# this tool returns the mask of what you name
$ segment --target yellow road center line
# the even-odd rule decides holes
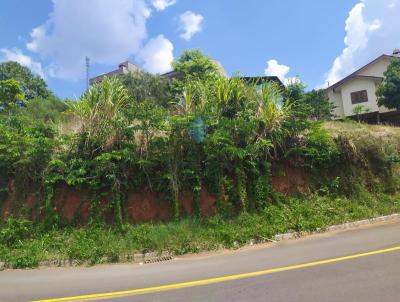
[[[137,294],[141,294],[167,290],[177,289],[218,283],[240,279],[253,277],[286,271],[316,266],[326,264],[338,262],[370,256],[380,254],[392,252],[396,251],[400,251],[400,246],[391,248],[378,250],[346,256],[336,258],[332,258],[318,261],[295,265],[283,267],[269,269],[252,272],[219,277],[199,280],[173,284],[144,288],[113,292],[93,294],[50,299],[42,300],[36,300],[31,302],[49,302],[72,301],[81,301],[97,299],[106,299]]]

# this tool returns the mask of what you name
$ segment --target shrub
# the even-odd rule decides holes
[[[336,165],[340,159],[340,151],[330,135],[320,124],[314,124],[309,130],[305,132],[304,136],[299,137],[294,143],[294,146],[285,153],[286,158],[294,158],[297,165],[301,165],[312,168],[328,168]]]
[[[0,229],[0,242],[5,245],[10,246],[20,243],[25,240],[32,237],[34,233],[33,223],[27,219],[21,218],[8,218],[5,223]]]

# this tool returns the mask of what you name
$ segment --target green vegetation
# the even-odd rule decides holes
[[[21,100],[23,99],[22,90],[19,84],[16,80],[12,79],[8,80],[4,80],[0,81],[0,105],[3,111],[10,111],[11,109],[12,108],[16,106],[16,102],[17,100]]]
[[[136,251],[171,250],[178,254],[242,245],[251,239],[266,238],[288,230],[314,230],[331,224],[396,212],[399,207],[399,130],[384,126],[386,133],[358,123],[322,123],[330,117],[332,109],[320,91],[305,92],[301,82],[295,82],[285,90],[273,83],[265,83],[261,87],[243,82],[239,76],[228,79],[221,75],[216,63],[198,51],[187,51],[173,65],[184,77],[169,83],[145,73],[130,74],[121,78],[107,78],[82,95],[79,100],[61,102],[52,96],[30,99],[26,108],[15,106],[0,111],[0,206],[7,205],[12,215],[0,225],[0,260],[13,267],[35,267],[41,260],[59,258],[97,263],[103,261],[122,261]],[[169,209],[171,223],[136,224],[129,211],[128,197],[135,192],[152,194],[160,197],[159,204]],[[61,212],[54,196],[60,187],[87,195],[88,217],[84,221],[78,216],[67,219]],[[304,173],[304,187],[291,197],[281,195],[272,185],[272,178],[286,172],[284,167]],[[216,199],[216,217],[204,217],[201,207],[202,191],[209,191]],[[192,196],[192,217],[183,217],[182,200],[187,195]],[[33,195],[36,200],[34,207],[26,207],[27,199]]]
[[[339,197],[334,198],[314,196],[306,198],[292,198],[286,197],[256,213],[243,213],[235,217],[226,217],[220,214],[208,219],[188,218],[164,224],[155,224],[149,223],[137,225],[125,224],[121,231],[107,226],[93,225],[78,229],[74,228],[68,228],[61,230],[45,231],[39,226],[33,225],[29,220],[21,220],[9,219],[0,232],[0,261],[6,262],[8,266],[15,268],[26,267],[35,267],[42,261],[60,259],[92,264],[108,262],[119,262],[130,261],[134,253],[154,251],[158,252],[171,251],[178,255],[227,248],[237,248],[246,244],[251,240],[262,240],[271,239],[273,235],[293,231],[314,231],[331,225],[394,213],[400,211],[400,196],[395,197],[382,194],[372,194],[365,192],[360,192],[357,196],[351,198]]]
[[[295,79],[288,84],[283,94],[287,102],[291,102],[296,104],[296,106],[300,107],[300,112],[301,110],[305,118],[306,118],[318,121],[325,120],[330,120],[333,116],[333,111],[335,107],[328,99],[325,95],[323,90],[313,90],[306,92],[305,90],[305,86],[299,79]]]
[[[390,109],[400,109],[400,58],[393,58],[387,70],[384,74],[384,80],[377,90],[378,103],[380,106],[384,106]]]
[[[132,101],[133,100],[138,103],[148,102],[165,107],[168,107],[171,97],[169,90],[168,82],[164,79],[160,77],[147,73],[143,71],[136,71],[120,77],[122,84],[127,88],[129,97]]]
[[[355,105],[352,111],[354,115],[356,115],[358,123],[359,122],[361,122],[361,115],[365,113],[367,113],[371,110],[369,108],[363,105]]]
[[[17,81],[23,89],[23,93],[26,99],[29,100],[37,98],[45,99],[52,96],[52,92],[48,88],[46,83],[41,77],[37,75],[33,75],[29,68],[23,66],[16,62],[10,61],[9,62],[1,63],[0,66],[0,80],[6,80],[13,79]]]
[[[219,67],[210,57],[204,56],[200,50],[188,50],[183,52],[181,56],[175,61],[172,64],[173,69],[178,72],[182,74],[185,79],[189,77],[204,80],[217,79],[222,75]]]

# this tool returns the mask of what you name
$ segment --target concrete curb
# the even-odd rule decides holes
[[[170,252],[164,252],[160,253],[154,252],[148,253],[139,253],[126,255],[120,259],[122,260],[117,263],[128,263],[145,264],[158,262],[167,261],[174,259],[174,254]],[[84,261],[84,262],[76,260],[60,259],[53,260],[48,260],[39,262],[39,267],[66,267],[87,266],[91,266],[91,262]],[[111,263],[107,258],[102,258],[99,263]],[[0,270],[1,268],[1,262],[0,264]]]
[[[277,234],[271,239],[264,238],[260,240],[250,240],[249,244],[252,245],[256,243],[275,242],[300,238],[308,235],[324,233],[355,228],[361,226],[372,225],[377,223],[396,220],[400,220],[400,214],[391,214],[393,215],[382,216],[370,219],[368,219],[352,222],[336,225],[331,226],[324,229],[318,229],[312,232],[290,232],[282,234]]]

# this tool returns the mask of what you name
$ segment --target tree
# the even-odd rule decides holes
[[[172,63],[174,70],[180,73],[185,77],[193,77],[199,79],[209,79],[210,77],[215,78],[219,77],[223,74],[220,68],[210,57],[204,55],[200,50],[185,50],[177,60]]]
[[[22,90],[19,84],[16,80],[12,79],[8,79],[10,80],[0,80],[0,107],[4,110],[9,110],[15,106],[17,101],[22,101],[23,99]]]
[[[325,95],[323,90],[314,90],[305,93],[302,98],[301,101],[310,106],[310,118],[317,120],[327,120],[332,117],[332,113],[335,107],[332,103],[331,104]]]
[[[383,82],[379,86],[377,90],[376,94],[378,98],[378,106],[384,106],[390,109],[400,109],[400,58],[393,58],[388,68],[384,74],[384,78]]]
[[[14,79],[18,81],[22,89],[22,91],[26,99],[29,100],[36,98],[46,98],[52,95],[52,92],[48,88],[46,83],[41,77],[37,75],[33,75],[29,68],[23,66],[16,62],[11,61],[2,63],[0,65],[0,80]]]
[[[294,107],[293,109],[304,115],[304,118],[309,118],[315,120],[320,120],[329,119],[332,117],[332,113],[335,107],[326,97],[323,90],[314,90],[306,92],[305,90],[306,86],[298,79],[296,79],[288,84],[283,94],[286,103],[291,103]]]
[[[283,94],[285,101],[286,102],[294,102],[298,101],[302,99],[305,93],[305,85],[301,81],[300,79],[296,79],[287,84],[287,85],[285,90]]]
[[[146,101],[159,105],[166,106],[170,100],[169,93],[168,82],[164,79],[160,77],[141,71],[135,71],[121,76],[120,79],[123,84],[128,90],[129,97],[138,103],[142,103]]]
[[[56,122],[62,120],[62,112],[66,111],[68,107],[67,107],[66,103],[60,100],[56,96],[52,96],[45,99],[34,98],[36,99],[30,100],[27,104],[27,108],[23,112],[25,115],[30,117],[35,120],[39,120],[47,122]]]

